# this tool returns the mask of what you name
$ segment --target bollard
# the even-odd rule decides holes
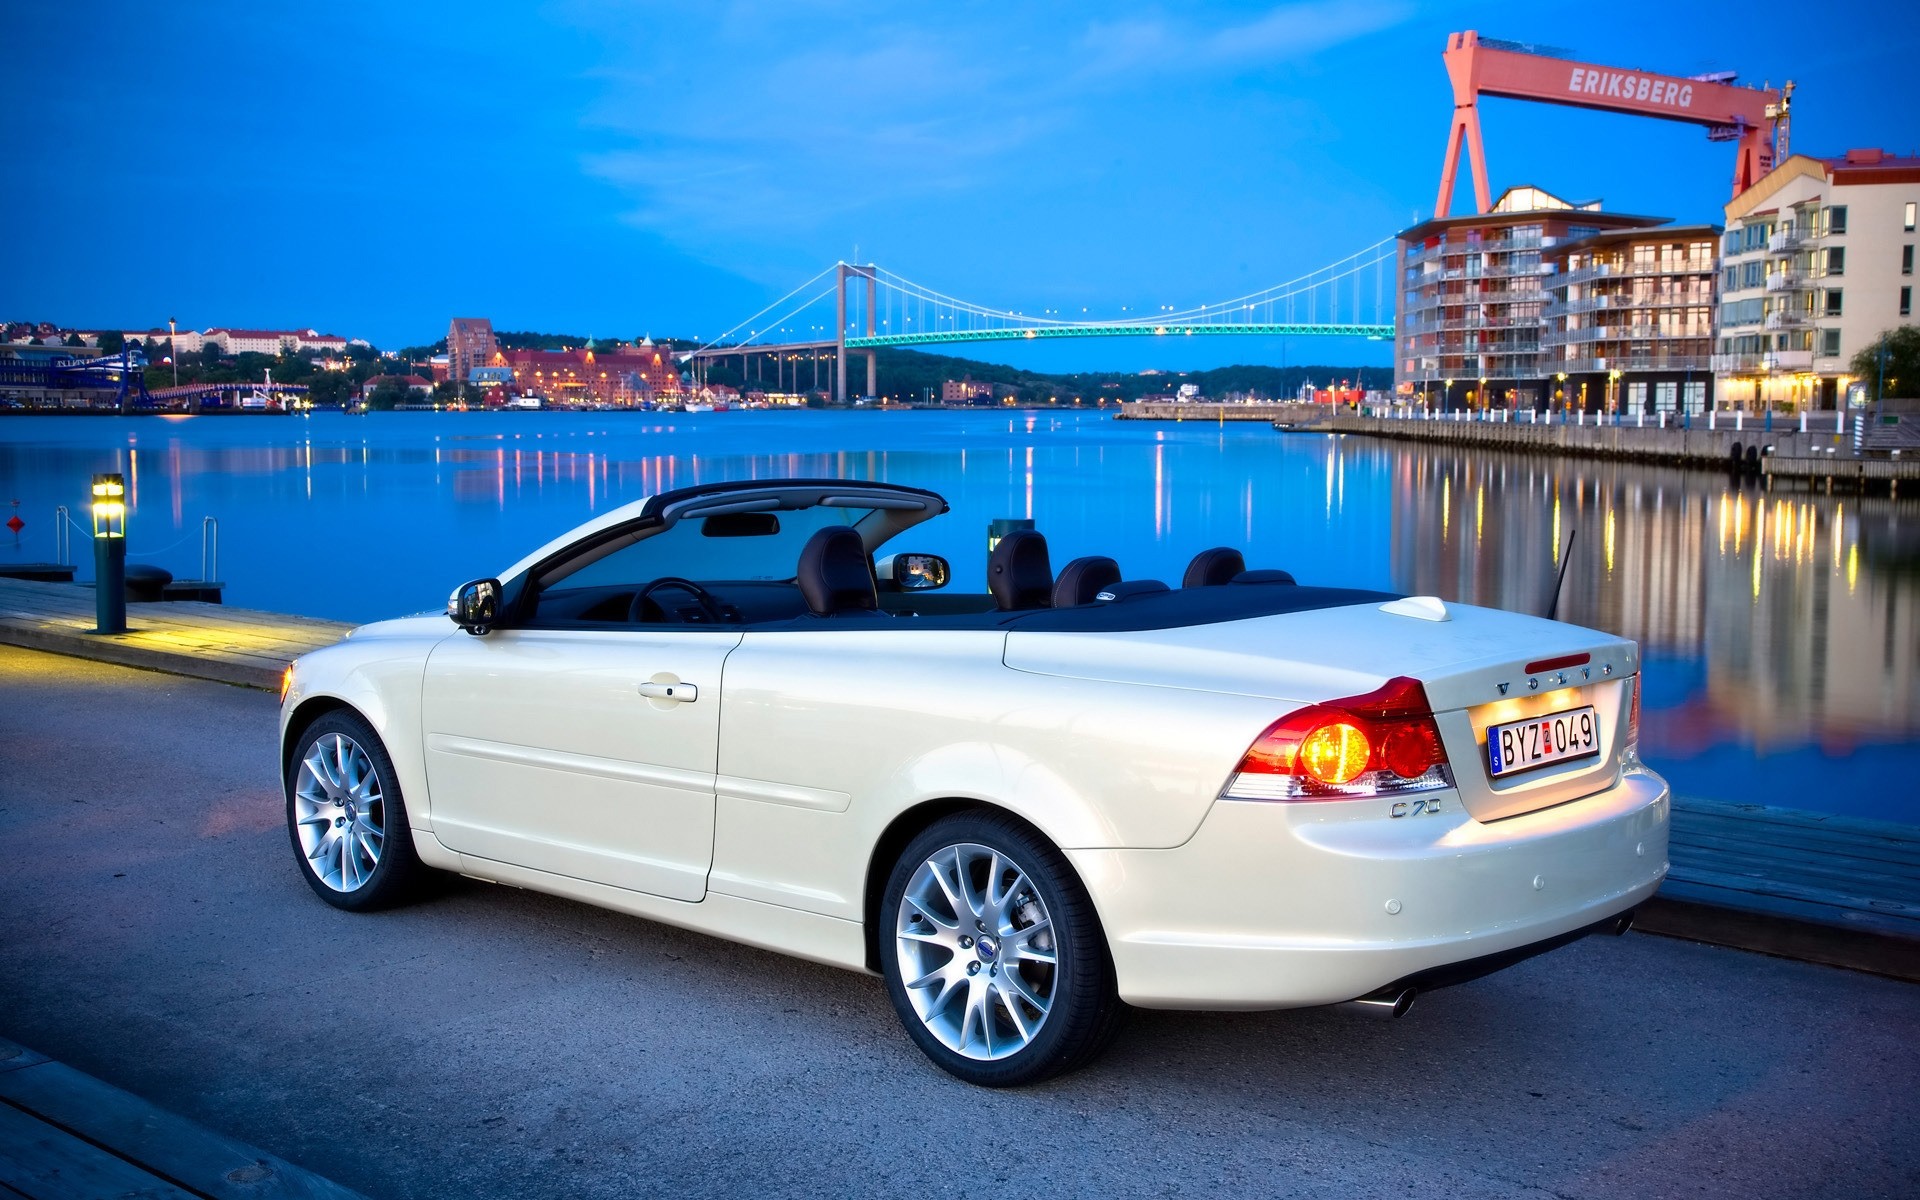
[[[1799,422],[1799,432],[1804,435],[1807,431],[1807,414],[1805,410],[1800,413]]]
[[[1710,409],[1708,413],[1709,419],[1709,431],[1713,431],[1717,429],[1717,409]]]
[[[92,484],[95,563],[96,625],[94,632],[101,635],[126,633],[125,559],[126,555],[125,528],[124,477],[117,473],[94,475]]]
[[[1742,431],[1744,426],[1744,410],[1740,410],[1735,413],[1736,422],[1735,427],[1736,432]]]

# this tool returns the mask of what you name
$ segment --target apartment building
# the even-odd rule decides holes
[[[496,336],[489,320],[484,318],[453,318],[450,323],[447,341],[447,378],[462,384],[474,381],[474,370],[493,365],[498,346]]]
[[[1544,277],[1549,298],[1543,309],[1541,370],[1553,377],[1553,397],[1580,409],[1650,415],[1705,412],[1712,381],[1717,227],[1703,224],[1606,231],[1567,242],[1554,249],[1554,272]]]
[[[1711,227],[1672,227],[1668,218],[1604,212],[1597,201],[1574,204],[1535,186],[1509,188],[1487,213],[1429,219],[1398,234],[1395,393],[1437,408],[1544,408],[1551,404],[1599,411],[1639,396],[1649,413],[1670,382],[1675,405],[1691,390],[1703,406],[1707,398],[1697,390],[1709,378],[1714,236]]]
[[[1920,206],[1920,157],[1857,149],[1832,159],[1795,154],[1729,203],[1721,250],[1720,304],[1713,364],[1722,405],[1750,410],[1834,410],[1847,402],[1850,385],[1860,384],[1861,402],[1872,396],[1872,381],[1853,378],[1849,364],[1854,355],[1897,326],[1915,324],[1914,273],[1917,210]]]

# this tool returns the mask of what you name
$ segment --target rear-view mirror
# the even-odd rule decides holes
[[[498,618],[501,584],[498,579],[482,579],[463,584],[451,593],[447,606],[447,616],[469,634],[480,635],[488,633]]]
[[[883,588],[901,591],[934,590],[946,586],[951,575],[949,562],[941,556],[924,553],[901,553],[885,557],[876,563],[875,576]]]
[[[777,515],[770,512],[738,512],[707,516],[701,523],[701,534],[705,537],[717,538],[771,536],[779,533],[780,527]]]

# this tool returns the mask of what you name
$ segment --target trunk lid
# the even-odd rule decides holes
[[[1367,693],[1396,675],[1420,679],[1432,704],[1464,808],[1478,820],[1489,821],[1571,801],[1608,787],[1618,778],[1638,657],[1637,644],[1603,632],[1500,610],[1448,603],[1442,620],[1426,619],[1404,602],[1387,606],[1370,603],[1182,627],[1107,633],[1009,631],[1004,655],[1007,667],[1043,674],[1271,698],[1276,718],[1301,705]],[[1591,705],[1598,719],[1598,752],[1498,777],[1493,776],[1486,747],[1489,728]],[[1221,766],[1223,781],[1235,764]]]

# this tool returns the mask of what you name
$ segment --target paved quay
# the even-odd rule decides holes
[[[0,578],[0,644],[15,645],[277,691],[282,670],[293,658],[340,640],[353,626],[344,623],[202,602],[128,603],[126,634],[97,636],[94,591],[74,584]]]
[[[6,848],[0,1035],[369,1196],[960,1196],[1005,1189],[1059,1196],[1218,1195],[1525,1197],[1886,1197],[1920,1194],[1918,987],[1894,980],[1648,935],[1589,940],[1483,980],[1427,996],[1399,1023],[1330,1011],[1248,1014],[1139,1013],[1110,1055],[1082,1073],[1022,1092],[984,1093],[937,1074],[905,1040],[877,981],[511,888],[458,882],[435,901],[373,917],[323,907],[296,874],[273,773],[274,697],[254,690],[0,647],[0,845]]]

